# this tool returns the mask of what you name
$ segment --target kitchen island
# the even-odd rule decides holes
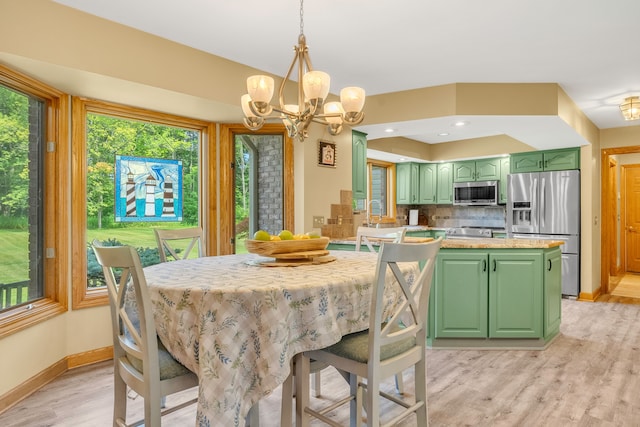
[[[561,241],[492,238],[488,239],[443,239],[438,256],[430,298],[428,342],[432,348],[487,348],[544,349],[559,332],[561,317]],[[329,243],[329,249],[345,248],[351,244],[349,239]]]

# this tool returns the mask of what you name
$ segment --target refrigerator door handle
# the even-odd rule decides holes
[[[540,220],[540,226],[539,230],[541,230],[545,229],[545,218],[546,214],[545,203],[545,199],[546,193],[545,195],[546,187],[546,179],[543,175],[543,177],[541,177],[541,181],[540,200],[539,199],[540,207],[540,212],[539,216]]]

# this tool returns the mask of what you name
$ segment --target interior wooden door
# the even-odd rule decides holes
[[[640,165],[634,165],[625,167],[625,192],[626,206],[625,229],[626,251],[626,263],[628,272],[640,273]]]

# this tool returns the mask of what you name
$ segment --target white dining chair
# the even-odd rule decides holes
[[[95,239],[92,244],[98,263],[102,266],[110,303],[112,322],[114,361],[114,398],[113,427],[128,427],[144,425],[156,427],[160,426],[162,416],[198,402],[195,398],[169,408],[164,408],[164,397],[171,394],[198,386],[198,377],[173,358],[157,336],[147,285],[138,254],[131,246],[103,246]],[[127,425],[127,387],[144,398],[144,419]]]
[[[376,252],[375,248],[371,242],[370,238],[382,239],[389,240],[394,243],[400,243],[404,241],[406,231],[405,227],[373,228],[371,227],[358,226],[356,234],[356,242],[355,251],[361,251],[363,243],[369,250],[369,252]],[[397,392],[404,395],[404,387],[403,374],[399,373],[395,375],[395,381]]]
[[[197,249],[198,257],[206,256],[206,251],[203,244],[203,230],[199,227],[190,227],[192,228],[172,229],[154,229],[160,260],[162,262],[167,262],[169,256],[174,260],[187,259],[194,247]]]
[[[426,342],[429,296],[437,254],[442,238],[426,243],[385,243],[379,252],[371,303],[372,313],[368,330],[344,336],[338,343],[326,348],[302,353],[297,360],[296,386],[298,390],[296,414],[301,427],[308,426],[312,416],[332,426],[339,425],[325,415],[340,404],[350,403],[350,421],[352,427],[359,426],[364,410],[366,414],[367,426],[372,427],[394,425],[415,412],[418,426],[428,426],[426,370]],[[350,396],[322,409],[309,408],[308,373],[310,359],[330,364],[340,371],[348,374],[350,385]],[[381,380],[413,366],[415,370],[415,402],[400,399],[380,390]],[[397,286],[404,296],[403,300],[388,317],[383,318],[385,286]],[[381,424],[380,396],[403,407],[401,413]],[[406,280],[397,263],[418,262],[422,267],[420,274],[412,280]],[[403,318],[404,328],[397,327],[399,318]],[[387,280],[387,272],[391,272],[394,280]]]
[[[375,248],[371,242],[370,238],[390,240],[395,243],[402,242],[404,239],[406,228],[402,227],[378,228],[359,226],[356,232],[356,243],[355,250],[360,251],[364,243],[370,252],[376,252]]]

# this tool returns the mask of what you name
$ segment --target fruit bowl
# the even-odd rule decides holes
[[[325,250],[329,243],[329,237],[320,237],[316,238],[293,240],[267,241],[248,239],[245,241],[245,245],[248,252],[264,256],[273,256],[279,258],[275,255],[306,252],[321,251]]]

